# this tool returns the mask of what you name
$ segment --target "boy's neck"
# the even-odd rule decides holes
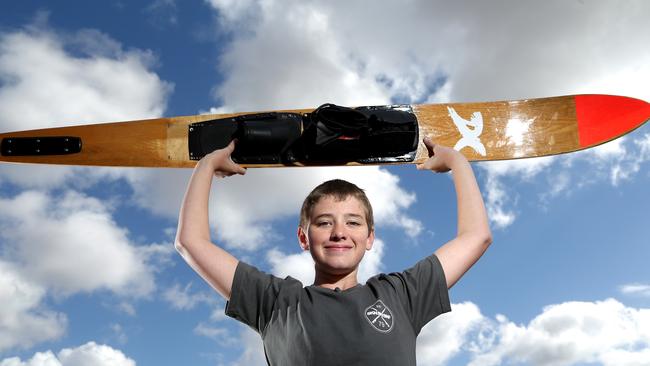
[[[338,289],[342,291],[355,287],[359,284],[357,278],[357,270],[344,275],[335,275],[323,273],[317,271],[315,277],[314,286],[326,288],[333,290]]]

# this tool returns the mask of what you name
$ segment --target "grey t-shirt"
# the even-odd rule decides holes
[[[424,325],[436,316],[451,310],[444,273],[436,255],[431,255],[404,272],[378,275],[371,278],[365,284],[343,291],[332,290],[314,286],[303,287],[301,282],[291,277],[283,279],[264,273],[241,261],[235,272],[230,301],[226,304],[226,314],[250,326],[262,335],[268,365],[416,365],[415,349],[417,336]]]

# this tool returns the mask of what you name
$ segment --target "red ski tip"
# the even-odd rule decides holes
[[[608,95],[575,95],[576,116],[578,125],[579,140],[580,146],[585,148],[591,146],[603,143],[625,134],[638,127],[650,119],[650,104],[642,100],[627,97]]]

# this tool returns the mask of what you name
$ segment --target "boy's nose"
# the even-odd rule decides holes
[[[346,234],[344,229],[344,225],[336,223],[335,223],[332,229],[331,236],[331,240],[342,240],[346,238]]]

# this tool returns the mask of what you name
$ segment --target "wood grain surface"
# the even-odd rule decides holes
[[[418,119],[420,142],[414,163],[423,162],[428,156],[427,150],[421,141],[424,136],[430,136],[435,143],[456,148],[471,161],[512,159],[543,156],[564,153],[583,149],[605,141],[598,141],[589,146],[581,146],[576,111],[575,95],[515,101],[413,105],[413,110]],[[245,113],[215,115],[202,115],[74,126],[15,132],[0,134],[0,138],[50,136],[79,136],[82,140],[82,149],[80,153],[65,155],[43,156],[0,156],[0,160],[5,162],[80,165],[149,167],[192,167],[197,163],[189,159],[187,136],[190,123],[244,114]],[[635,107],[634,121],[625,129],[633,129],[643,124],[650,116],[650,104],[633,99],[641,107]],[[599,96],[598,103],[609,103],[608,97]],[[282,166],[278,165],[244,165],[250,167]],[[312,110],[290,110],[290,112],[306,113]]]

